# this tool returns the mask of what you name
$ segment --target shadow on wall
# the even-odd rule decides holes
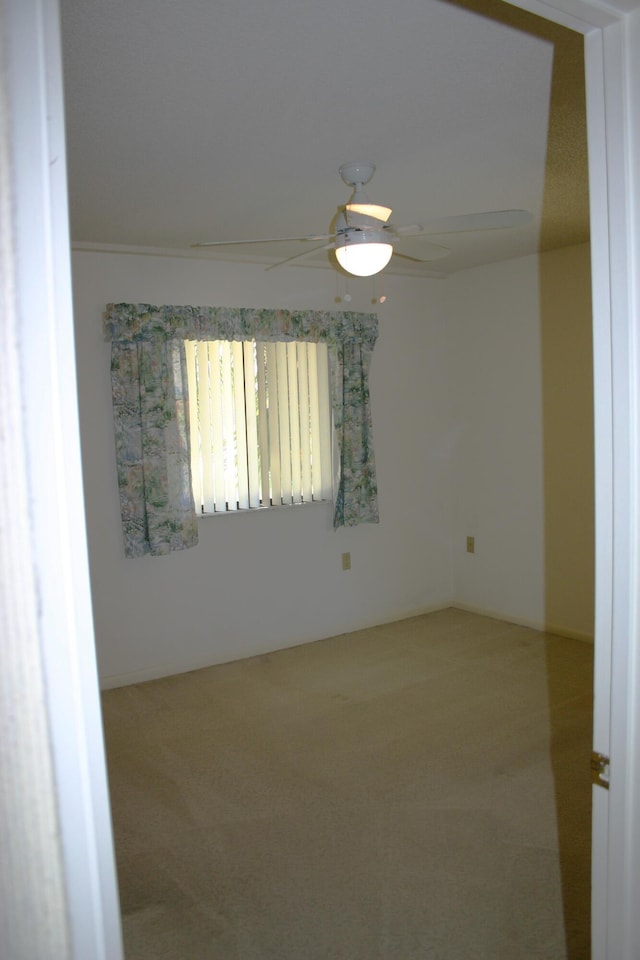
[[[578,247],[567,251],[567,257],[541,263],[542,371],[543,414],[545,617],[549,630],[582,638],[573,642],[592,648],[594,609],[594,487],[593,396],[588,247]],[[568,701],[566,668],[560,681],[552,636],[547,649],[551,739],[550,746],[554,781],[568,960],[589,958],[590,872],[584,867],[590,863],[591,821],[591,790],[590,761],[593,721],[593,696]],[[562,284],[562,277],[585,277],[584,291],[574,282]],[[593,676],[588,689],[593,690]]]
[[[540,37],[554,45],[547,141],[540,252],[556,250],[554,257],[540,257],[540,288],[543,444],[545,621],[549,630],[573,638],[579,644],[593,640],[595,591],[594,578],[594,470],[593,351],[589,237],[588,161],[583,36],[497,0],[451,0],[455,5]],[[562,650],[551,638],[546,642],[551,729],[550,742],[555,791],[568,960],[584,960],[590,956],[590,897],[591,793],[590,758],[592,739],[592,697],[572,696],[567,689],[567,666],[557,662]]]
[[[544,508],[545,620],[549,630],[578,638],[576,644],[593,641],[595,589],[594,581],[595,527],[594,482],[593,349],[589,245],[584,243],[540,260],[540,289]],[[566,941],[567,960],[584,960],[590,956],[591,848],[591,792],[590,762],[593,720],[593,695],[572,694],[567,668],[558,661],[569,649],[549,638],[546,645],[550,720],[550,744],[555,796]],[[566,113],[565,102],[585,105],[583,39],[576,33],[564,44],[562,57],[555,51],[551,95],[550,125],[543,206],[542,248],[552,248],[558,213],[576,219],[576,230],[588,207],[586,111]],[[562,180],[555,169],[560,150],[573,151],[582,186],[582,210],[566,206]],[[588,668],[590,676],[582,677],[582,689],[593,690],[592,658],[577,657],[575,670]],[[567,185],[566,196],[577,196]]]
[[[550,43],[553,48],[553,72],[551,83],[546,151],[545,187],[539,248],[540,252],[556,249],[560,247],[587,243],[589,239],[588,156],[586,130],[586,103],[584,77],[584,39],[582,35],[524,10],[506,4],[501,0],[447,0],[452,4],[478,16],[485,17]]]
[[[590,957],[591,847],[591,792],[590,759],[592,736],[592,696],[581,692],[593,685],[592,658],[581,656],[587,644],[580,640],[565,640],[558,642],[554,636],[548,636],[545,643],[549,705],[551,766],[553,773],[567,960],[586,960]],[[570,675],[573,671],[576,693],[572,695]],[[577,656],[572,654],[572,644],[582,647]]]
[[[550,43],[553,48],[553,66],[547,135],[545,190],[539,251],[556,249],[560,246],[576,245],[589,242],[589,204],[586,102],[584,80],[584,37],[580,34],[500,0],[447,0],[452,4],[474,14],[522,31]]]
[[[589,236],[588,161],[583,36],[497,0],[449,0],[457,6],[542,38],[554,46],[539,253],[555,250],[553,257],[540,256],[541,376],[543,444],[544,560],[544,619],[548,630],[574,639],[579,645],[593,640],[595,596],[593,354]],[[550,743],[554,779],[568,960],[586,960],[590,954],[590,884],[591,800],[590,757],[592,738],[592,697],[583,700],[567,691],[567,670],[559,670],[558,653],[552,637],[548,641],[547,663],[551,728]],[[568,801],[574,790],[577,784],[580,802]]]
[[[545,619],[548,629],[562,634],[594,640],[594,566],[595,552],[593,372],[589,254],[587,245],[562,252],[560,256],[541,259],[540,282],[543,446],[545,592]]]

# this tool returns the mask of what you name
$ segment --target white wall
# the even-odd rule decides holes
[[[371,396],[381,524],[333,531],[331,506],[322,504],[201,520],[199,546],[166,557],[125,559],[122,549],[109,380],[109,345],[102,340],[102,312],[109,301],[272,307],[288,309],[337,309],[335,275],[325,270],[292,267],[266,273],[260,266],[176,258],[79,251],[73,257],[74,288],[81,425],[96,639],[100,675],[104,684],[143,679],[272,650],[445,606],[452,598],[448,352],[444,305],[447,283],[394,277],[384,280],[388,303],[378,308],[380,331],[371,370]],[[373,311],[369,281],[353,281],[351,310]],[[341,552],[351,551],[352,570],[341,570]]]
[[[573,636],[593,638],[594,567],[593,444],[593,394],[589,246],[578,246],[533,257],[520,258],[457,274],[448,287],[449,328],[451,333],[452,409],[457,440],[453,468],[453,520],[454,602],[458,605]],[[466,535],[475,536],[475,554],[466,553]]]
[[[377,308],[381,328],[370,375],[381,524],[334,531],[329,504],[212,518],[201,521],[198,547],[166,557],[126,560],[122,548],[109,381],[109,345],[102,340],[102,312],[109,301],[337,310],[335,276],[325,270],[293,267],[267,273],[258,265],[118,253],[75,252],[73,261],[81,423],[97,652],[102,684],[133,681],[256,654],[455,604],[506,619],[581,637],[593,635],[593,429],[588,247],[578,247],[462,272],[446,282],[389,276],[384,283],[389,302]],[[353,310],[372,311],[370,282],[352,282]],[[341,571],[341,552],[352,552],[352,571]],[[465,553],[466,535],[475,536],[476,554]]]
[[[540,624],[544,619],[542,428],[540,314],[538,258],[527,257],[457,274],[449,296],[449,325],[453,355],[452,376],[453,413],[457,438],[453,471],[454,501],[453,543],[455,598],[462,605]],[[467,535],[475,537],[475,554],[466,553]]]

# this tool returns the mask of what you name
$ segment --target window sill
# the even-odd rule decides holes
[[[246,515],[264,513],[271,513],[294,508],[312,508],[332,504],[331,500],[328,499],[324,500],[317,500],[288,504],[276,504],[272,505],[232,510],[202,513],[197,514],[197,520],[207,520],[216,518]]]

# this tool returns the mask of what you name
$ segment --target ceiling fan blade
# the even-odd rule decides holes
[[[270,265],[265,268],[266,272],[275,268],[308,256],[319,250],[326,250],[333,247],[333,243],[326,244],[306,250],[302,252],[289,257],[276,263]],[[321,239],[327,239],[326,237]]]
[[[301,241],[322,241],[330,239],[332,235],[322,234],[311,234],[313,235],[282,237],[263,238],[248,240],[210,241],[199,242],[191,244],[192,248],[232,245],[267,243]]]
[[[411,225],[405,225],[398,227],[392,227],[393,231],[400,237],[406,237],[417,236],[423,233],[425,228],[420,224],[413,224]]]
[[[512,210],[501,210],[470,214],[466,214],[443,218],[439,220],[430,221],[424,225],[422,232],[426,234],[440,234],[514,228],[529,223],[533,218],[529,211],[514,209]]]
[[[421,275],[431,278],[438,279],[447,279],[448,275],[436,268],[421,271]],[[413,257],[395,251],[394,254],[394,259],[397,257],[403,260],[407,260],[416,263],[422,263],[422,262]]]
[[[450,254],[450,249],[437,244],[422,240],[418,237],[408,242],[403,238],[398,245],[394,246],[394,254],[399,255],[417,262],[428,262],[438,260],[443,258]]]

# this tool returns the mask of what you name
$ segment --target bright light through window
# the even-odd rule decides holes
[[[331,422],[327,349],[326,344],[299,342],[213,341],[185,341],[189,382],[192,471],[195,503],[205,514],[331,499]]]

